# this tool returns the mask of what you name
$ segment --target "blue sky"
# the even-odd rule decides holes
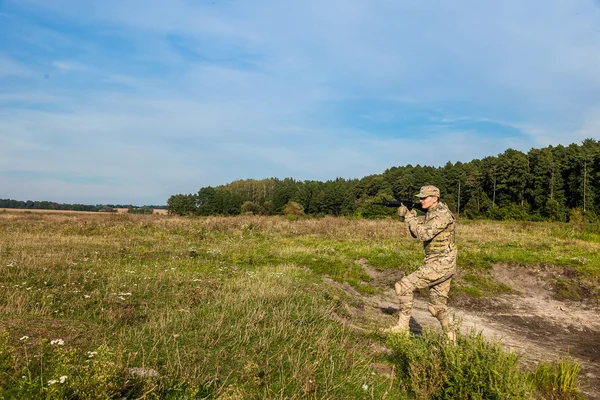
[[[92,204],[164,204],[172,194],[197,192],[201,187],[222,185],[237,179],[280,177],[324,181],[338,177],[359,178],[405,164],[440,165],[496,155],[511,147],[520,150],[580,142],[585,138],[600,138],[600,2],[592,0],[531,0],[527,1],[431,0],[288,0],[129,0],[0,0],[0,198]]]

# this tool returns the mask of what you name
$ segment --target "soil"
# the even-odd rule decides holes
[[[485,338],[500,342],[505,347],[520,354],[524,367],[531,368],[543,361],[555,361],[567,355],[581,363],[580,388],[587,399],[600,400],[600,307],[591,303],[558,300],[550,283],[553,277],[562,272],[546,266],[535,268],[500,264],[493,267],[492,276],[496,281],[505,284],[512,289],[510,293],[492,297],[475,298],[460,294],[453,296],[449,304],[463,333],[473,329],[480,331]],[[398,304],[393,285],[403,274],[397,270],[377,270],[367,265],[366,260],[357,260],[372,279],[371,283],[377,290],[373,295],[361,294],[349,285],[328,281],[344,290],[349,297],[344,316],[337,316],[340,321],[360,331],[373,331],[394,325]],[[439,330],[439,323],[427,310],[427,292],[416,293],[410,326],[412,334],[420,334],[425,327]]]

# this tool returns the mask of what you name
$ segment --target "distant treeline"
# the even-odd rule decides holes
[[[152,209],[166,209],[166,206],[155,206],[153,205],[140,207],[131,205],[96,205],[74,204],[66,204],[47,201],[33,201],[31,200],[23,201],[8,199],[0,199],[0,209],[15,209],[50,210],[84,211],[99,212],[113,212],[119,208],[123,209],[126,208],[131,213],[147,213],[152,214]]]
[[[360,179],[337,179],[325,182],[315,181],[298,181],[292,178],[279,179],[275,178],[239,180],[217,187],[203,187],[195,194],[175,194],[168,199],[167,205],[169,212],[181,215],[233,215],[248,213],[268,215],[290,213],[301,213],[313,215],[351,215],[369,218],[395,214],[395,210],[370,204],[385,198],[412,199],[422,185],[434,184],[441,189],[442,199],[458,216],[470,218],[565,221],[576,218],[596,221],[600,211],[600,143],[593,139],[586,139],[580,144],[532,149],[527,154],[510,148],[501,154],[467,162],[447,163],[442,167],[411,165],[392,167],[380,174],[371,175]]]

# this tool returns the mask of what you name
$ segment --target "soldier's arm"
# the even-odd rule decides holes
[[[425,220],[425,216],[421,215],[416,217],[417,225],[420,224],[424,223]],[[410,223],[409,226],[409,231],[412,237],[414,238],[418,238],[418,236],[413,231],[410,227]]]
[[[437,214],[427,221],[420,221],[416,218],[412,218],[407,221],[412,235],[422,241],[428,241],[432,239],[439,233],[445,229],[451,223],[451,219],[444,218],[444,216]]]

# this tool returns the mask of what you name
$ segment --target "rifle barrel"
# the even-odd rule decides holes
[[[424,210],[423,210],[420,203],[416,203],[410,200],[401,199],[397,200],[393,199],[395,200],[385,200],[382,202],[375,202],[371,204],[377,205],[381,205],[392,208],[396,208],[401,206],[402,204],[410,210],[415,209],[422,211],[426,211]]]

